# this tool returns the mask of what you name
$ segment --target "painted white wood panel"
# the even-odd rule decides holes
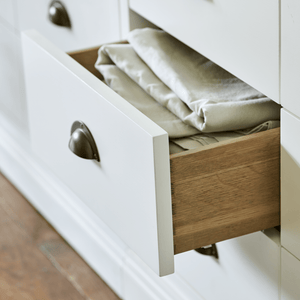
[[[279,300],[280,280],[280,251],[279,232],[272,228],[273,239],[271,239],[261,232],[258,232],[222,242],[216,244],[219,254],[219,261],[213,257],[202,255],[194,251],[183,253],[175,256],[175,265],[176,273],[186,280],[187,284],[191,285],[204,299],[213,300],[231,300],[235,299],[252,300]]]
[[[281,117],[281,241],[283,246],[289,251],[300,259],[300,195],[300,141],[298,137],[300,130],[300,120],[286,110],[282,108]]]
[[[54,173],[60,178],[147,264],[159,275],[166,275],[173,272],[173,242],[168,139],[167,133],[132,106],[71,58],[34,31],[23,33],[23,45],[31,142],[34,150],[49,166]],[[71,124],[76,120],[81,120],[88,126],[96,142],[102,162],[90,161],[75,156],[68,148]]]
[[[0,20],[1,22],[1,18],[10,24],[10,25],[15,26],[15,14],[16,0],[0,0]],[[26,2],[25,0],[24,2]]]
[[[178,39],[210,59],[266,95],[279,104],[279,0],[255,0],[251,1],[243,0],[215,0],[211,1],[205,0],[154,0],[150,1],[142,0],[130,0],[130,7],[137,12]]]
[[[283,248],[282,247],[281,256],[281,300],[298,300],[300,296],[300,261]]]
[[[300,41],[300,2],[292,0],[282,0],[281,3],[281,102],[283,107],[300,117]]]
[[[0,109],[6,113],[10,118],[20,126],[27,126],[27,115],[25,95],[24,96],[23,68],[21,56],[21,43],[18,36],[0,23]]]
[[[82,1],[66,0],[62,1],[70,17],[72,28],[66,28],[52,24],[48,18],[48,8],[51,0],[17,0],[18,8],[19,30],[35,29],[40,32],[64,51],[70,51],[92,47],[108,42],[114,42],[120,40],[120,25],[119,4],[119,0],[86,0]]]
[[[123,274],[124,285],[123,298],[130,300],[206,300],[204,299],[211,300],[208,298],[204,298],[191,286],[177,273],[161,278],[151,271],[133,252],[129,250],[124,261]]]

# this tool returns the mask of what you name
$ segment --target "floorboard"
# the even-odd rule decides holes
[[[119,299],[116,295],[105,283],[83,260],[54,229],[30,204],[1,173],[0,176],[0,299],[13,300],[23,299],[28,300],[37,300],[41,299],[46,300],[58,299],[71,300],[83,299],[88,300],[115,300]]]

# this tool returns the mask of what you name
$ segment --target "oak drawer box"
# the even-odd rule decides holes
[[[139,14],[211,60],[269,97],[279,104],[279,0],[273,0],[169,0],[129,0],[130,8]]]
[[[279,129],[276,129],[214,145],[169,156],[168,135],[163,130],[114,92],[91,73],[97,54],[95,49],[70,54],[74,59],[54,46],[37,33],[29,31],[23,34],[23,46],[32,148],[66,184],[156,272],[161,275],[173,273],[174,263],[174,254],[189,250],[226,239],[275,226],[279,224]],[[81,159],[74,155],[68,148],[71,124],[77,120],[81,120],[88,126],[98,147],[100,162]]]

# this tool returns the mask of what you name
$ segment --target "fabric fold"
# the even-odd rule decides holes
[[[185,123],[199,130],[201,126],[202,121],[196,114],[187,107],[187,105],[178,98],[173,91],[168,88],[152,71],[140,58],[130,44],[112,44],[110,45],[105,45],[100,48],[98,54],[98,58],[95,66],[102,74],[102,65],[110,64],[114,64],[143,89],[143,90],[160,104],[166,108]]]
[[[154,122],[157,124],[167,132],[170,138],[176,138],[190,136],[199,133],[199,131],[183,122],[164,107],[159,104],[123,72],[116,66],[107,64],[109,65],[101,65],[99,68],[108,86],[109,86],[126,100]]]
[[[135,51],[140,57],[162,82],[172,90],[200,119],[200,126],[195,127],[203,132],[209,132],[235,130],[252,127],[269,120],[279,120],[280,116],[280,106],[259,92],[189,47],[174,38],[165,32],[160,30],[146,28],[132,31],[129,35],[128,40]]]
[[[165,124],[161,113],[152,113],[149,117],[153,120],[154,115],[161,116],[160,120],[156,117],[156,123],[166,130],[171,137],[181,137],[198,134],[199,132],[208,133],[235,131],[251,128],[270,120],[280,120],[280,106],[262,94],[187,46],[161,30],[147,29],[135,29],[129,35],[129,44],[117,44],[105,45],[100,48],[95,66],[102,74],[108,84],[128,101],[137,103],[145,98],[149,103],[150,99],[157,103],[156,109],[166,109],[174,118],[173,123],[178,125],[173,129]],[[107,71],[114,69],[114,73],[118,72],[120,78],[126,76],[126,84],[121,84],[114,74]],[[143,113],[147,115],[146,109],[140,107]],[[183,124],[174,120],[179,118]],[[117,87],[118,83],[123,88]]]

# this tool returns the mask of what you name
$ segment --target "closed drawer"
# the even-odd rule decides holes
[[[238,0],[216,0],[212,1],[202,0],[155,0],[151,1],[141,0],[129,0],[130,7],[139,14],[191,47],[266,95],[279,104],[279,1],[267,0],[242,1]]]
[[[23,46],[32,148],[66,184],[105,222],[158,274],[165,275],[172,273],[174,265],[174,254],[200,247],[205,245],[278,225],[279,221],[279,129],[276,129],[214,145],[169,156],[168,137],[164,131],[90,73],[97,54],[95,49],[70,54],[85,67],[57,48],[35,32],[28,32],[23,35]],[[90,129],[99,150],[100,162],[83,160],[74,155],[68,148],[71,124],[76,120],[82,120]]]
[[[282,247],[281,254],[281,300],[295,300],[299,298],[300,292],[299,282],[300,280],[300,261],[295,257],[283,248]]]
[[[281,237],[282,245],[296,257],[300,258],[300,209],[299,196],[300,190],[299,186],[300,180],[300,151],[299,153],[300,145],[298,138],[300,127],[300,120],[286,110],[282,108],[281,119],[281,196],[281,219],[282,223],[281,230]]]
[[[272,235],[272,240],[261,232],[258,232],[234,239],[221,242],[216,245],[219,255],[219,259],[200,254],[195,251],[191,251],[175,256],[176,273],[197,291],[204,299],[215,300],[243,299],[244,300],[279,300],[280,280],[280,250],[281,252],[279,232],[273,228],[267,231]]]
[[[50,22],[48,15],[52,0],[17,0],[19,27],[19,31],[23,30],[35,28],[47,38],[53,42],[65,51],[71,51],[96,46],[100,43],[115,41],[120,39],[120,27],[119,4],[119,0],[90,0],[80,1],[66,0],[62,1],[70,19],[71,27],[58,26]]]
[[[300,117],[300,103],[299,99],[300,88],[298,83],[300,79],[300,59],[299,55],[300,47],[300,5],[299,1],[286,0],[282,0],[281,5],[281,100],[283,107]]]

